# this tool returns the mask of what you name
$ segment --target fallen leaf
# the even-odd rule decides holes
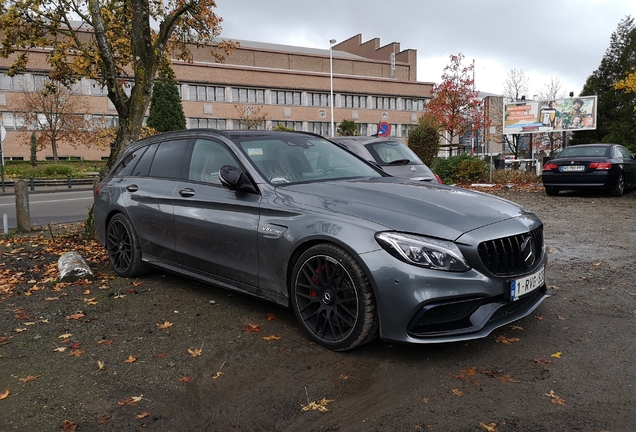
[[[162,352],[155,354],[154,357],[157,358],[165,358],[169,355],[168,354],[167,352]]]
[[[136,419],[142,419],[150,416],[151,414],[151,412],[142,412],[135,416]]]
[[[86,289],[82,294],[85,295],[87,295],[91,293],[90,289]]]
[[[475,375],[476,373],[476,368],[472,367],[464,370],[461,370],[459,371],[469,377]]]
[[[125,298],[126,295],[122,294],[118,294],[113,297],[115,299],[121,299]]]
[[[144,395],[142,395],[138,397],[132,396],[134,397],[129,397],[118,401],[118,406],[137,406],[138,404],[141,400],[143,396]]]
[[[161,330],[162,329],[166,329],[172,326],[173,326],[174,323],[168,322],[170,321],[165,320],[163,324],[156,324],[157,328]]]
[[[77,320],[85,316],[86,315],[81,312],[80,312],[73,314],[66,317],[67,320]]]
[[[488,432],[496,432],[496,428],[497,424],[495,423],[486,424],[482,422],[479,422],[479,426],[486,430]]]
[[[468,393],[462,391],[458,389],[453,389],[452,392],[454,395],[460,397]]]
[[[557,352],[553,354],[552,353],[551,357],[559,358],[560,360],[562,353],[563,352]]]
[[[592,264],[594,266],[600,266],[601,264],[601,262],[597,262]]]
[[[188,349],[188,353],[193,357],[197,357],[201,355],[203,350],[195,348],[193,349]]]
[[[554,362],[551,361],[546,359],[534,359],[535,362],[543,366],[547,366],[546,365]]]
[[[549,390],[551,391],[549,393],[545,393],[543,394],[551,398],[551,402],[556,405],[558,405],[565,406],[566,404],[565,400],[555,394],[553,390]]]
[[[543,315],[537,314],[539,315],[535,315],[535,318],[540,321],[542,321],[544,319]]]
[[[77,424],[69,420],[65,420],[63,424],[63,429],[61,429],[65,432],[72,432],[76,430],[77,426]]]
[[[423,403],[426,404],[430,403],[429,402],[429,398],[421,397],[419,397],[418,400]]]
[[[517,338],[513,337],[514,338],[506,338],[505,335],[500,335],[495,338],[495,342],[497,343],[501,343],[507,345],[513,345],[511,344],[518,341],[521,339]]]
[[[85,302],[89,305],[97,305],[98,303],[95,297],[88,299],[83,299],[84,303]]]
[[[52,351],[56,352],[63,352],[68,348],[66,347],[58,347]]]
[[[282,338],[274,335],[270,335],[272,336],[264,337],[262,338],[268,341],[274,341],[279,340]]]
[[[135,287],[138,287],[142,285],[143,283],[140,281],[136,280],[129,283]]]
[[[322,412],[328,412],[327,405],[328,404],[332,402],[334,402],[334,400],[329,400],[325,398],[320,399],[322,400],[310,402],[308,405],[302,405],[301,403],[302,410],[303,412],[311,410],[316,410]]]
[[[66,334],[65,334],[58,336],[58,338],[63,339],[67,339],[73,336],[73,334],[68,333]]]
[[[259,325],[251,324],[249,324],[245,327],[244,327],[242,331],[245,332],[260,332],[260,328]]]
[[[98,417],[97,422],[99,424],[105,424],[109,422],[112,417],[106,414],[102,414]]]
[[[108,340],[102,339],[96,343],[103,345],[111,345],[114,341],[112,340]]]
[[[211,378],[213,379],[217,379],[218,378],[224,374],[224,372],[219,371],[217,372],[213,374],[212,374]]]
[[[85,353],[85,351],[83,350],[77,349],[73,349],[75,350],[71,350],[70,353],[71,356],[78,357]]]
[[[134,363],[137,359],[138,358],[132,355],[128,355],[130,356],[125,360],[125,363]]]
[[[41,376],[37,376],[29,375],[27,377],[23,378],[19,378],[19,382],[23,384],[25,384],[29,382],[34,381],[40,377]]]
[[[560,320],[566,320],[566,318],[561,316],[557,315],[557,319]]]
[[[271,313],[268,313],[268,321],[276,320],[277,318],[277,316]]]
[[[105,364],[101,361],[98,360],[97,363],[99,369],[97,370],[101,371],[105,369]]]
[[[523,327],[517,326],[518,325],[513,325],[509,327],[513,330],[519,330],[523,331],[524,330]]]
[[[43,300],[48,301],[60,300],[59,299],[59,297],[47,297]]]
[[[186,383],[191,381],[191,377],[190,376],[186,376],[179,379],[180,382],[186,382]]]
[[[5,399],[9,396],[10,393],[9,389],[6,389],[4,393],[0,393],[0,400]]]
[[[26,328],[17,328],[13,330],[17,333],[19,333],[29,330]]]

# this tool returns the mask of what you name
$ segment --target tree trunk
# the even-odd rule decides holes
[[[51,140],[51,144],[53,156],[53,159],[54,163],[58,163],[58,158],[57,147],[55,138],[52,138]]]

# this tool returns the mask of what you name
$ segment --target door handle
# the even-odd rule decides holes
[[[193,189],[189,188],[186,188],[181,190],[180,189],[179,194],[183,197],[193,197],[195,194],[196,193]]]
[[[138,187],[136,184],[132,184],[127,186],[126,185],[126,190],[130,192],[134,192],[138,191],[139,188]]]

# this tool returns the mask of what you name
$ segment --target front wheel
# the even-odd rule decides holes
[[[625,183],[623,174],[621,173],[620,173],[618,178],[614,187],[611,191],[611,195],[615,196],[619,196],[623,195],[625,187]]]
[[[118,275],[127,278],[139,276],[148,272],[149,268],[142,260],[141,255],[141,251],[137,234],[130,220],[124,214],[117,214],[112,217],[108,224],[106,232],[106,246],[112,267]]]
[[[293,272],[291,290],[291,298],[292,306],[297,318],[314,342],[335,351],[345,351],[367,343],[376,337],[378,330],[378,320],[375,300],[371,286],[362,268],[349,253],[337,246],[329,244],[321,244],[312,247],[303,254],[296,263]]]

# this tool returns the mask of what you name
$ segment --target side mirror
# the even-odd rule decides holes
[[[253,193],[257,193],[258,192],[248,177],[240,168],[229,165],[223,165],[219,172],[219,179],[222,185],[233,191],[241,191]]]

